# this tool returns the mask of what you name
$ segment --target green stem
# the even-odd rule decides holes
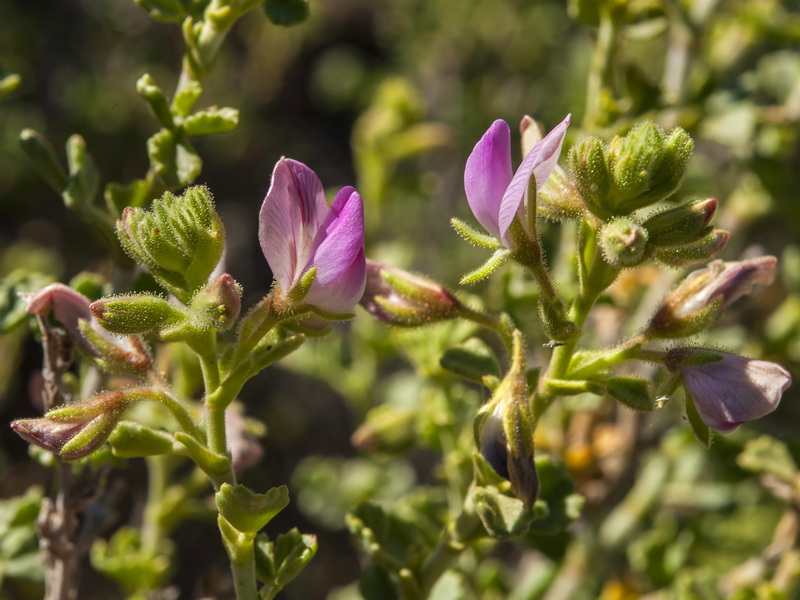
[[[459,312],[461,317],[493,331],[500,337],[503,343],[510,352],[513,346],[513,326],[509,318],[505,315],[499,317],[494,315],[471,309],[469,307],[462,305]]]
[[[165,390],[159,390],[160,394],[153,398],[163,406],[168,409],[178,422],[179,427],[186,433],[199,440],[203,438],[202,434],[184,405]]]
[[[240,548],[238,557],[236,561],[231,560],[231,568],[233,576],[235,593],[237,600],[257,600],[258,596],[256,581],[255,558],[253,543],[251,540],[248,548]]]
[[[604,107],[604,93],[610,89],[611,67],[616,47],[616,39],[618,35],[618,28],[614,20],[607,10],[601,8],[600,21],[597,40],[592,54],[587,89],[586,107],[584,121],[584,130],[593,131],[600,123],[605,112]]]
[[[167,461],[169,457],[165,456],[151,456],[145,458],[148,476],[148,490],[142,526],[142,550],[147,554],[156,555],[164,533],[161,524],[161,514],[162,500],[167,486],[168,476]]]
[[[436,583],[445,572],[450,569],[461,555],[477,537],[481,527],[481,523],[477,515],[470,511],[464,510],[453,525],[444,531],[437,545],[422,566],[421,575],[421,598],[427,598]]]

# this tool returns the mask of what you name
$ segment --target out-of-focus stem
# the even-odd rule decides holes
[[[605,91],[610,89],[612,65],[613,58],[615,51],[618,28],[608,10],[601,8],[600,21],[597,39],[591,59],[587,88],[587,97],[584,121],[584,129],[591,132],[597,127],[604,112],[603,105]]]

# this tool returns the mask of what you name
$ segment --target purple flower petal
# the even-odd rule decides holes
[[[496,120],[489,128],[474,148],[466,163],[464,178],[465,191],[469,205],[475,217],[484,228],[492,235],[499,238],[498,216],[503,195],[512,179],[510,140],[510,128],[504,120]]]
[[[338,313],[349,312],[362,296],[366,280],[366,266],[363,246],[364,242],[364,218],[363,205],[360,195],[351,187],[345,187],[338,193],[312,248],[313,254],[308,265],[317,267],[316,277],[304,301],[329,312]]]
[[[283,158],[275,166],[270,187],[261,208],[259,218],[259,239],[262,251],[279,285],[286,291],[292,287],[309,261],[316,235],[327,212],[327,207],[321,182],[313,171],[301,162]]]
[[[751,359],[728,353],[720,352],[723,358],[719,361],[697,365],[685,364],[680,367],[686,389],[693,399],[701,419],[710,427],[723,433],[730,432],[743,423],[763,417],[776,409],[783,393],[792,383],[791,375],[780,365],[767,361]]]
[[[535,177],[537,189],[541,190],[550,175],[557,164],[570,121],[571,115],[567,115],[565,119],[532,148],[519,167],[504,192],[499,209],[497,220],[501,240],[506,247],[510,247],[511,240],[507,236],[508,230],[516,215],[524,205],[528,182],[531,176]],[[526,219],[522,219],[523,225]]]

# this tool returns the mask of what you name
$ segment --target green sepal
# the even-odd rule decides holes
[[[698,412],[691,394],[687,390],[685,396],[686,415],[691,428],[695,436],[700,443],[707,448],[711,446],[713,435],[711,428],[703,422]]]
[[[231,466],[230,458],[226,455],[218,454],[210,450],[199,441],[189,434],[182,432],[175,432],[174,437],[176,442],[172,448],[175,453],[190,457],[198,466],[202,470],[213,480],[218,480],[220,476],[224,476],[230,472]]]
[[[184,119],[182,127],[185,134],[191,136],[227,132],[232,130],[238,125],[239,117],[239,110],[228,107],[221,108],[211,108],[191,114]]]
[[[281,26],[292,26],[306,21],[310,15],[309,5],[308,0],[264,0],[263,4],[263,8],[267,16],[273,24]]]
[[[263,343],[263,340],[255,347],[249,356],[249,364],[252,373],[256,373],[280,360],[293,352],[300,347],[307,337],[302,334],[296,334],[272,343]]]
[[[464,345],[447,349],[442,356],[439,363],[441,367],[463,378],[476,383],[482,383],[484,376],[489,375],[499,377],[500,371],[496,360],[485,347],[476,347],[476,344]]]
[[[233,485],[224,482],[215,496],[216,504],[220,514],[229,524],[242,533],[254,535],[265,526],[282,510],[289,504],[288,488],[284,485],[270,489],[267,493],[259,494],[253,492],[243,485]]]
[[[596,137],[589,137],[574,145],[568,155],[568,162],[571,170],[575,177],[578,190],[586,205],[590,211],[602,219],[611,216],[611,208],[609,204],[609,195],[611,187],[611,177],[605,156],[605,146],[602,140]]]
[[[355,314],[351,312],[339,313],[333,313],[326,311],[312,305],[301,305],[301,308],[305,308],[315,315],[330,321],[346,321],[354,318]]]
[[[169,129],[173,129],[175,125],[173,117],[168,100],[163,92],[156,84],[152,77],[146,73],[137,80],[136,87],[137,91],[148,104],[154,115],[162,127]]]
[[[744,449],[737,457],[737,464],[742,468],[755,473],[772,475],[781,481],[790,485],[797,485],[799,480],[797,464],[793,458],[789,449],[785,444],[770,436],[764,435],[752,440],[748,441]]]
[[[525,509],[521,500],[507,496],[494,487],[473,487],[472,498],[472,505],[490,537],[498,539],[507,539],[524,535],[528,530],[535,519],[546,516],[546,509],[543,503],[537,502],[531,510]]]
[[[611,377],[602,381],[608,394],[625,406],[634,410],[646,412],[652,411],[655,407],[655,401],[648,382],[634,377]]]
[[[190,185],[200,174],[202,167],[202,161],[191,144],[185,136],[175,133],[168,129],[162,129],[147,140],[147,147],[151,165],[155,173],[168,187],[175,188]]]
[[[20,145],[40,175],[51,188],[59,194],[63,192],[67,185],[68,181],[67,173],[57,156],[53,147],[46,138],[34,130],[30,129],[23,129],[19,136]]]
[[[476,230],[457,218],[451,218],[451,224],[459,236],[466,241],[474,245],[487,248],[494,250],[502,248],[502,244],[494,237],[480,232]]]
[[[317,270],[316,266],[313,266],[306,271],[305,271],[297,282],[287,294],[288,299],[295,305],[299,304],[307,295],[315,279]]]
[[[182,117],[187,117],[197,101],[202,94],[202,88],[200,83],[196,79],[191,79],[182,86],[180,90],[175,96],[173,100],[173,110]]]
[[[463,285],[475,283],[490,276],[496,269],[500,267],[503,263],[511,254],[510,250],[504,248],[498,250],[481,266],[469,273],[463,276],[460,282]]]
[[[188,315],[171,304],[165,299],[159,296],[150,294],[133,294],[129,295],[107,297],[92,304],[90,308],[93,315],[103,328],[114,333],[130,335],[147,332],[153,330],[159,330],[163,327],[172,327],[188,319]]]
[[[655,248],[654,257],[668,266],[680,268],[707,261],[721,251],[726,246],[731,234],[727,230],[714,229],[702,237],[688,244],[678,246]]]
[[[174,446],[174,439],[171,435],[151,428],[136,422],[123,420],[118,423],[108,440],[111,446],[114,456],[121,458],[134,458],[167,454],[172,453]]]
[[[279,591],[297,576],[316,554],[318,545],[316,536],[309,534],[302,534],[295,528],[286,533],[278,535],[275,542],[271,542],[264,533],[256,536],[255,543],[256,575],[265,584],[260,591],[260,599],[265,600],[272,600]]]

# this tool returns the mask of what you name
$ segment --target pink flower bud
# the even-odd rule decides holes
[[[725,308],[741,297],[751,292],[754,285],[768,285],[773,282],[777,259],[771,255],[737,262],[713,261],[707,267],[690,273],[667,297],[654,316],[648,328],[649,332],[659,337],[685,337],[701,331]]]
[[[374,317],[384,322],[401,326],[416,326],[454,318],[458,316],[461,304],[452,294],[434,281],[367,259],[367,278],[365,290],[360,303]]]
[[[63,406],[50,411],[42,418],[16,420],[11,425],[14,430],[27,441],[57,455],[66,460],[73,460],[85,457],[104,443],[113,430],[125,409],[142,396],[136,393],[137,387],[129,390],[118,390],[98,395],[85,402]]]
[[[302,302],[330,313],[339,314],[351,311],[363,294],[366,275],[364,251],[364,220],[362,199],[353,187],[346,187],[339,191],[330,208],[326,203],[321,182],[313,171],[301,162],[283,158],[277,163],[273,173],[271,186],[264,200],[259,217],[259,239],[263,253],[282,291],[289,294],[312,267],[316,269],[314,279]]]
[[[28,312],[43,318],[52,312],[56,319],[62,324],[81,351],[107,370],[129,373],[144,373],[152,367],[150,355],[138,337],[113,335],[101,327],[90,310],[91,301],[81,294],[61,283],[54,283],[27,297]]]
[[[241,288],[230,274],[224,274],[218,277],[205,288],[196,294],[192,301],[191,306],[199,318],[207,325],[223,331],[232,327],[238,317],[241,310]]]
[[[743,423],[763,417],[776,409],[783,393],[793,382],[788,371],[776,363],[742,357],[734,354],[701,348],[677,348],[668,351],[666,362],[668,368],[681,374],[686,391],[692,398],[703,422],[711,428],[723,433],[730,432]]]

